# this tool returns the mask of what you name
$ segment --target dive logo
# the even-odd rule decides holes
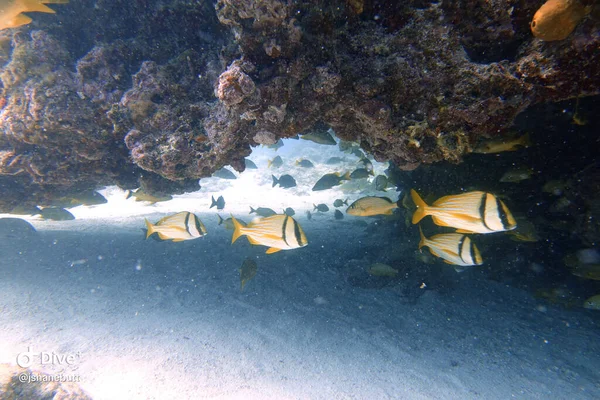
[[[16,364],[22,368],[28,368],[37,362],[41,365],[57,365],[68,366],[76,364],[79,360],[81,356],[81,352],[73,353],[67,353],[63,354],[52,351],[50,352],[35,352],[30,345],[28,346],[27,351],[19,353],[16,358]]]

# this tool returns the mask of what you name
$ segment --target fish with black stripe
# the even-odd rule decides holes
[[[174,242],[197,239],[206,235],[207,231],[204,225],[201,221],[195,214],[185,211],[163,218],[154,224],[150,223],[146,218],[145,221],[147,230],[146,235],[146,239],[155,233],[156,233],[161,240],[171,240]]]
[[[427,239],[419,226],[420,238],[419,249],[426,246],[433,255],[443,259],[446,263],[458,266],[466,266],[479,265],[483,264],[483,260],[477,247],[470,237],[464,234],[456,233],[451,233],[437,234]],[[462,269],[454,267],[459,273]]]
[[[444,196],[434,202],[431,206],[427,205],[417,192],[411,189],[411,196],[417,208],[412,218],[412,223],[416,224],[427,215],[431,215],[436,225],[457,228],[457,233],[480,233],[484,234],[511,230],[517,228],[517,222],[506,205],[493,194],[481,191],[475,191],[454,195]]]
[[[254,220],[244,227],[232,216],[232,221],[234,226],[234,230],[232,238],[232,244],[241,236],[247,236],[249,242],[254,245],[259,245],[268,246],[266,253],[271,254],[283,250],[290,250],[306,246],[308,243],[307,239],[300,225],[291,216],[279,214]]]

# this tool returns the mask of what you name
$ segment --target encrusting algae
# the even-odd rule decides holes
[[[577,0],[549,0],[541,6],[535,14],[531,23],[531,29],[534,36],[545,41],[553,41],[562,40],[568,37],[578,24],[592,9],[584,6]]]
[[[68,3],[68,0],[0,0],[0,30],[17,27],[28,24],[33,20],[28,16],[21,13],[25,12],[34,12],[55,13],[55,11],[44,4],[64,4]]]

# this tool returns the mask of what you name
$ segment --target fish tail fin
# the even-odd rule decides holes
[[[128,199],[132,197],[133,196],[133,192],[131,190],[127,190],[127,193],[125,199]]]
[[[532,144],[530,137],[529,132],[526,132],[519,140],[519,144],[524,147],[526,148],[531,146]]]
[[[273,175],[272,174],[273,184],[272,182],[272,187],[275,187],[278,183],[278,179]]]
[[[313,207],[314,207],[313,211],[314,211],[318,209],[318,208],[313,202]]]
[[[268,160],[268,168],[270,168],[272,164],[273,160]]]
[[[348,200],[350,199],[346,198],[343,202],[344,205],[348,206]]]
[[[218,225],[222,225],[222,224],[224,221],[222,217],[218,214],[217,215],[219,220]]]
[[[250,210],[249,214],[256,213],[256,210],[252,207],[250,205]]]
[[[423,218],[428,215],[427,210],[427,205],[414,189],[411,189],[410,193],[413,201],[417,207],[417,208],[413,215],[412,220],[412,224],[416,224]]]
[[[145,219],[146,229],[147,227],[146,235],[146,239],[147,239],[155,232],[154,227],[154,225],[147,220],[149,219]]]
[[[211,208],[217,205],[217,203],[215,199],[214,200],[214,196],[211,196],[212,203],[210,207],[208,208]]]
[[[350,175],[351,175],[350,171],[347,171],[341,178],[341,180],[351,180]]]
[[[239,221],[238,221],[232,216],[231,216],[234,227],[234,231],[232,236],[232,240],[231,243],[233,244],[239,237],[243,235],[243,234],[241,231],[242,226]]]
[[[421,226],[419,226],[420,240],[420,241],[418,246],[419,250],[423,247],[427,245],[426,243],[427,239],[424,235],[422,231]]]

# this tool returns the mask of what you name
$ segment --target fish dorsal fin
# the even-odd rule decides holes
[[[28,24],[32,22],[31,18],[23,14],[19,14],[12,18],[12,19],[8,27],[12,28]]]
[[[261,231],[272,232],[280,232],[283,222],[288,216],[280,214],[276,214],[268,217],[264,217],[257,220],[253,220],[251,224],[248,224],[248,227],[254,228],[259,227]]]
[[[38,12],[51,13],[55,13],[55,11],[42,3],[51,3],[44,0],[22,0],[22,4],[27,9],[23,12]]]
[[[467,208],[473,208],[478,209],[480,204],[481,200],[486,193],[482,191],[471,191],[473,192],[460,193],[462,194],[444,196],[435,201],[432,205],[435,207],[442,207],[450,212],[456,209],[461,210]]]
[[[174,226],[185,227],[185,223],[188,212],[184,211],[185,212],[180,212],[163,218],[156,223],[155,225],[160,226],[170,225]]]
[[[283,249],[276,248],[272,248],[274,247],[267,249],[266,254],[272,254],[280,251]]]

